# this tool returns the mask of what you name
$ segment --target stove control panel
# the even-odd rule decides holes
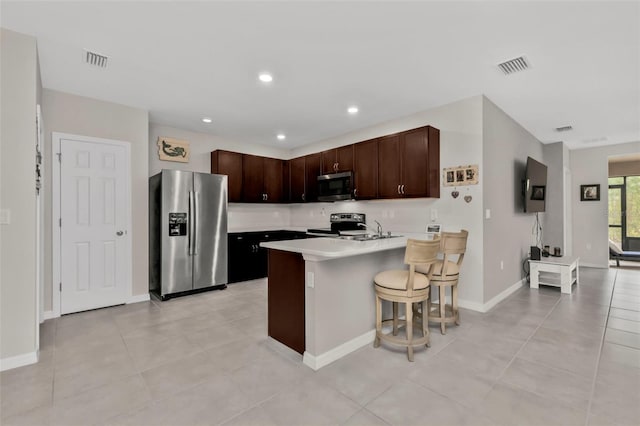
[[[333,223],[350,222],[361,223],[365,223],[365,214],[361,213],[332,213],[330,216],[330,222]]]

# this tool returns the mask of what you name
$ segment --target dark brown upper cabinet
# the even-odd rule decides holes
[[[305,156],[305,185],[304,202],[310,202],[317,201],[318,194],[317,185],[317,178],[321,173],[321,153],[316,153]]]
[[[244,153],[242,170],[243,182],[242,197],[244,202],[261,202],[278,203],[283,201],[283,175],[284,173],[282,160],[245,154]]]
[[[321,153],[316,153],[305,156],[296,158],[289,160],[290,196],[290,202],[295,203],[317,201],[317,178],[320,174],[321,166]]]
[[[216,174],[228,175],[228,202],[241,202],[242,200],[243,177],[242,168],[243,161],[242,154],[238,153],[220,150],[216,150],[211,153],[211,173]]]
[[[352,171],[354,167],[354,144],[345,146],[321,152],[321,174],[328,174],[348,171]]]
[[[354,198],[359,199],[426,197],[439,198],[440,190],[439,130],[429,126],[406,131],[285,161],[276,159],[218,150],[211,153],[211,172],[229,176],[229,202],[270,202],[274,203],[289,202],[296,203],[317,201],[317,179],[318,175],[349,171],[354,171]]]
[[[289,201],[293,203],[305,202],[305,157],[300,157],[289,160],[290,191]]]
[[[354,150],[354,179],[355,183],[353,196],[357,199],[375,199],[378,195],[378,139],[358,143],[353,146]]]
[[[378,189],[378,198],[396,198],[439,197],[439,130],[429,126],[427,126],[379,138],[378,143],[378,166],[379,170]]]

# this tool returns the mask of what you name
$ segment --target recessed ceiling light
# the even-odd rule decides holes
[[[208,123],[206,124],[212,123],[212,119],[208,117],[204,117],[203,119],[202,117],[202,121],[205,123]]]
[[[271,82],[272,82],[273,78],[273,77],[271,74],[267,73],[260,73],[258,79],[259,77],[259,80],[266,83]]]
[[[348,108],[347,111],[349,114],[354,114],[358,113],[359,110],[358,107],[354,106],[352,106]]]
[[[281,133],[277,135],[277,139],[280,140],[285,140],[286,138],[287,137],[283,134]]]

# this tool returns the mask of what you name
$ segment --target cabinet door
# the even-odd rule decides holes
[[[428,136],[426,128],[419,128],[402,133],[401,144],[401,184],[404,185],[401,189],[402,196],[407,197],[426,197],[429,195],[428,186],[429,165],[428,158]]]
[[[264,202],[264,189],[263,180],[264,166],[263,157],[245,154],[243,157],[243,166],[242,170],[243,176],[243,201],[248,202]]]
[[[298,202],[304,202],[305,184],[305,157],[300,157],[289,160],[290,168],[290,201],[295,203]]]
[[[305,156],[305,201],[310,202],[317,201],[318,192],[317,187],[317,178],[320,174],[321,162],[321,153],[316,153]]]
[[[351,171],[354,169],[354,145],[347,145],[336,149],[336,172],[340,172]]]
[[[399,187],[401,183],[400,168],[400,135],[396,134],[383,137],[378,139],[378,198],[401,198]]]
[[[278,159],[268,158],[263,158],[264,171],[263,169],[264,177],[264,184],[265,202],[276,203],[283,201],[283,161]]]
[[[228,202],[238,202],[242,201],[242,181],[243,177],[242,170],[242,154],[227,151],[218,150],[211,152],[211,173],[226,175],[228,176]]]
[[[428,181],[428,196],[432,198],[440,198],[440,148],[439,150],[440,142],[440,133],[439,129],[428,126],[428,161],[429,165],[428,170],[429,170]]]
[[[378,194],[378,139],[362,142],[354,145],[354,169],[355,181],[354,194],[357,199],[375,199]]]
[[[252,247],[246,236],[241,233],[230,233],[228,236],[228,282],[231,283],[249,280],[247,272],[249,269],[247,262],[252,256]]]
[[[336,161],[337,163],[336,154],[336,149],[332,149],[325,151],[321,152],[321,174],[327,174],[336,173]]]
[[[291,202],[291,191],[290,168],[290,161],[286,159],[283,163],[283,179],[282,192],[283,190],[282,202],[287,203]]]

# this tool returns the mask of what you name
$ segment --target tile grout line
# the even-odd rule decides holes
[[[542,319],[537,327],[525,341],[518,350],[513,356],[507,365],[503,369],[499,375],[496,379],[492,389],[495,384],[500,381],[508,369],[513,363],[517,357],[523,350],[524,348],[538,331],[542,326],[543,324],[553,312],[561,301],[562,300],[561,295],[545,317]]]
[[[613,285],[611,290],[611,294],[607,311],[607,317],[604,326],[604,332],[600,342],[600,346],[597,359],[596,366],[593,376],[591,389],[587,411],[587,415],[585,421],[585,426],[588,426],[589,422],[589,418],[591,415],[591,411],[597,378],[599,369],[603,346],[605,341],[611,308],[613,297],[614,296],[617,279],[618,270],[616,268]]]

